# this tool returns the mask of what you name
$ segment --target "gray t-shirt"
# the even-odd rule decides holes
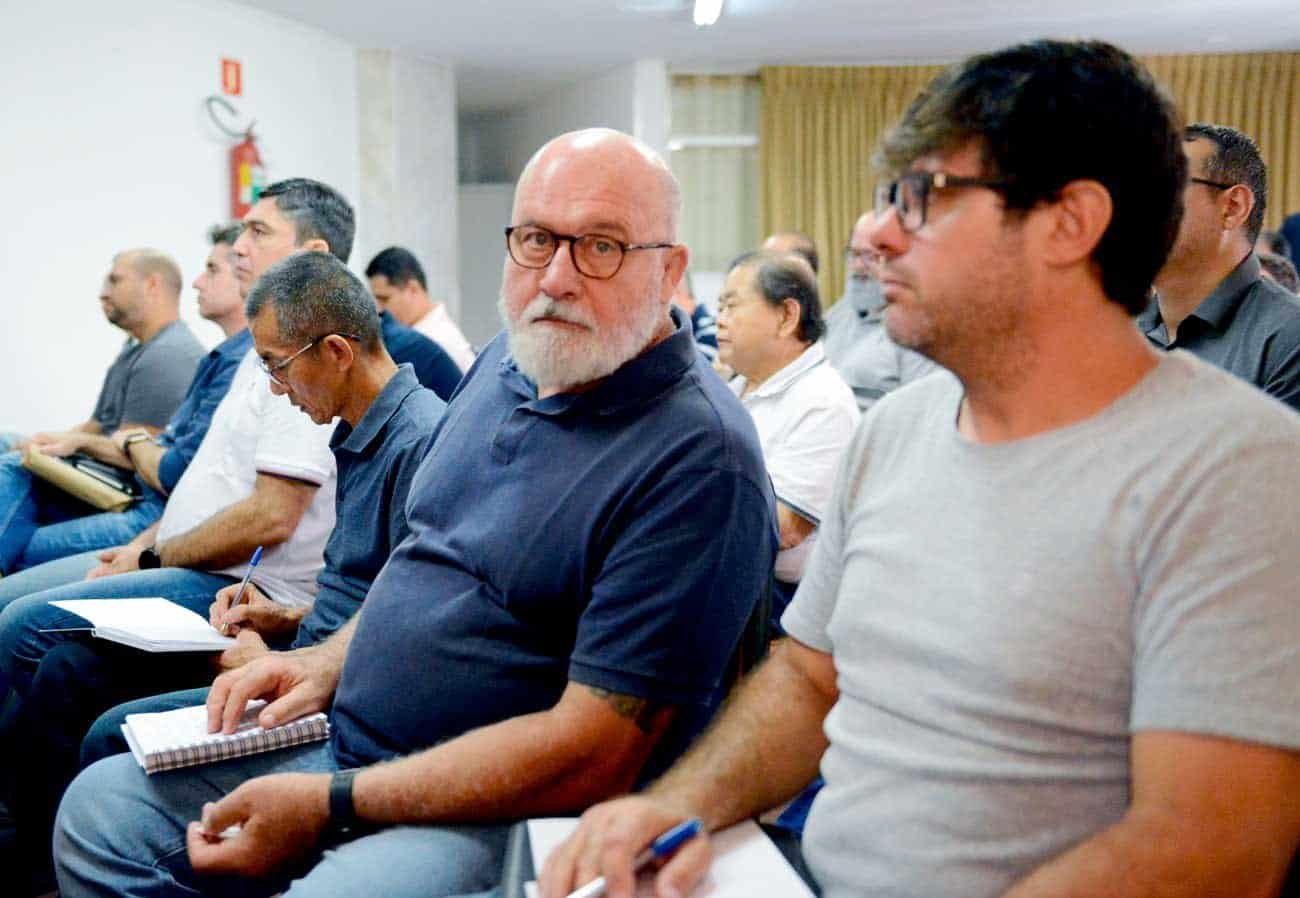
[[[165,427],[184,397],[200,361],[207,353],[184,322],[178,320],[166,326],[144,344],[130,338],[107,372],[92,417],[108,434],[124,424],[141,424]]]
[[[1300,552],[1300,421],[1288,408],[1183,351],[1175,351],[1125,395],[1091,419],[1011,443],[975,444],[961,438],[954,427],[963,389],[950,373],[926,378],[887,397],[865,416],[848,451],[809,566],[782,624],[799,641],[834,654],[840,695],[824,726],[831,743],[821,765],[827,784],[813,805],[804,840],[805,853],[828,898],[977,898],[995,896],[1054,856],[1120,819],[1129,803],[1129,737],[1137,730],[1173,729],[1300,749]]]

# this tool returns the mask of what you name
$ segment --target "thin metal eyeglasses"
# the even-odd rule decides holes
[[[1008,179],[990,179],[956,176],[941,172],[911,172],[900,177],[895,181],[877,186],[874,198],[874,211],[877,217],[883,216],[891,207],[896,211],[903,231],[914,232],[926,223],[929,196],[933,190],[959,188],[982,188],[1000,191],[1011,185]]]
[[[1197,183],[1221,190],[1225,190],[1230,189],[1237,185],[1234,183],[1228,183],[1216,181],[1199,177],[1188,177],[1188,181],[1192,183]]]
[[[562,242],[568,241],[572,263],[581,274],[596,279],[609,279],[618,273],[628,251],[670,248],[677,244],[671,243],[626,243],[605,235],[597,234],[571,235],[559,234],[538,226],[524,225],[505,228],[507,250],[512,260],[523,268],[543,269],[549,266]]]
[[[273,382],[282,387],[289,388],[288,384],[277,375],[287,369],[292,362],[312,348],[328,336],[335,335],[354,341],[360,341],[359,337],[351,334],[330,332],[317,336],[299,350],[283,360],[270,364],[263,358],[258,357],[258,363],[260,368]]]

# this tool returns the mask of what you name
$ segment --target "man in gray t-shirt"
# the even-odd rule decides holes
[[[817,546],[782,624],[789,634],[691,753],[643,795],[592,808],[542,871],[543,895],[553,898],[600,871],[613,898],[627,898],[633,857],[658,834],[690,815],[718,828],[785,801],[819,768],[827,784],[812,806],[803,842],[805,858],[828,898],[1112,898],[1276,895],[1300,838],[1300,618],[1294,605],[1300,592],[1300,423],[1285,406],[1186,353],[1158,354],[1132,323],[1176,234],[1186,164],[1174,106],[1133,58],[1106,44],[1040,41],[960,62],[936,78],[883,141],[879,159],[892,181],[880,189],[870,243],[879,253],[889,335],[949,370],[892,392],[864,417],[842,465]],[[661,894],[684,894],[707,868],[707,850],[692,842],[657,873]]]
[[[185,323],[178,319],[181,272],[173,259],[157,249],[138,249],[119,252],[103,282],[99,302],[108,321],[128,333],[128,338],[119,355],[109,367],[90,418],[70,430],[81,433],[108,435],[125,426],[142,426],[161,431],[183,399],[199,362],[206,352]],[[40,433],[28,440],[10,436],[2,448],[22,448],[30,441],[50,448],[59,455],[60,432]]]

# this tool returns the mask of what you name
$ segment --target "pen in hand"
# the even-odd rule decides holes
[[[672,856],[682,845],[702,832],[703,826],[701,819],[697,817],[687,820],[663,833],[646,849],[636,856],[633,863],[634,870],[639,870],[654,860],[664,860]],[[598,898],[606,892],[606,878],[601,876],[570,893],[566,898]]]
[[[260,561],[263,553],[263,546],[259,545],[254,551],[251,557],[248,569],[241,582],[239,589],[229,607],[233,608],[241,604],[245,594],[251,577],[254,570]],[[226,624],[223,628],[223,635],[229,635],[231,624]]]

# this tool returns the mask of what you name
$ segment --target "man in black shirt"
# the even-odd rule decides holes
[[[1252,251],[1262,225],[1267,199],[1267,171],[1254,140],[1227,126],[1195,124],[1186,128],[1184,145],[1190,164],[1184,196],[1184,212],[1176,243],[1156,280],[1157,295],[1137,323],[1154,345],[1167,349],[1182,348],[1254,384],[1300,411],[1300,300],[1261,274],[1260,262]]]

